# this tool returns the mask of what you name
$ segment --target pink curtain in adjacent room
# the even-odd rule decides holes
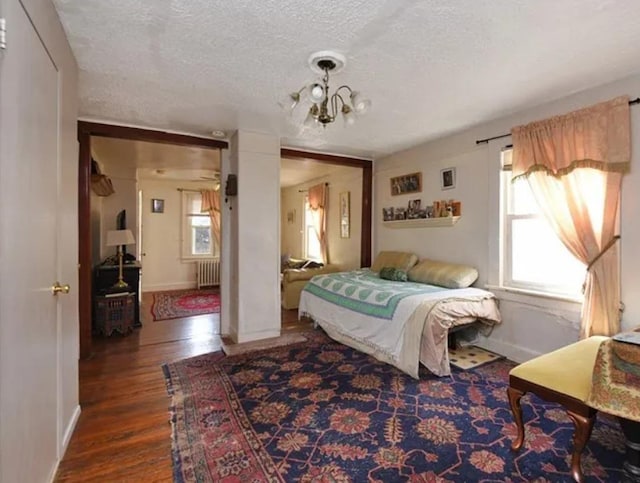
[[[629,169],[631,152],[630,135],[630,115],[628,97],[620,97],[595,106],[512,129],[513,145],[513,179],[522,176],[527,178],[538,204],[555,232],[571,253],[584,263],[587,269],[584,287],[584,300],[581,319],[581,338],[596,335],[613,335],[620,330],[620,255],[617,231],[622,174]]]
[[[221,235],[220,221],[221,217],[220,206],[220,192],[215,190],[201,190],[202,201],[201,212],[208,212],[210,216],[211,222],[212,233],[216,241],[218,247],[220,247]]]
[[[312,212],[313,220],[313,224],[320,243],[322,262],[326,264],[329,263],[326,229],[326,212],[328,196],[328,190],[326,184],[323,183],[309,188],[308,197],[309,206]]]

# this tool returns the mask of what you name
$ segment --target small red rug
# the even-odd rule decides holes
[[[154,321],[181,318],[220,312],[220,295],[218,289],[191,289],[189,290],[183,290],[154,292],[151,312]]]

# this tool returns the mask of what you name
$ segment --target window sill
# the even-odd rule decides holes
[[[555,302],[563,302],[571,305],[580,307],[583,301],[582,297],[576,296],[564,295],[552,293],[519,288],[501,286],[488,284],[484,287],[488,290],[500,293],[499,299],[500,298],[517,302],[530,302],[533,300],[538,301],[538,304],[543,305],[549,305]]]

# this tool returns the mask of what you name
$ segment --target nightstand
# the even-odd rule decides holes
[[[127,335],[133,330],[135,319],[135,293],[116,293],[108,295],[100,295],[95,297],[95,324],[94,329],[96,333],[105,336],[111,336],[114,331],[116,331],[123,335]]]

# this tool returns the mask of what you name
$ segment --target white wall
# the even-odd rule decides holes
[[[303,258],[303,239],[304,201],[308,187],[322,183],[329,183],[329,195],[327,219],[327,234],[329,258],[330,263],[338,265],[345,270],[360,268],[360,260],[362,208],[362,168],[341,168],[339,174],[333,174],[302,184],[281,189],[281,254],[287,253],[296,258]],[[351,207],[350,212],[350,238],[340,238],[340,196],[341,192],[350,192]],[[287,215],[291,210],[295,210],[295,217],[293,223],[288,222]]]
[[[92,265],[94,266],[99,265],[103,258],[102,251],[102,204],[103,197],[97,195],[91,190],[90,197],[90,208],[91,210],[90,215],[91,237],[92,242],[91,246],[92,250]]]
[[[583,92],[501,119],[480,125],[457,134],[424,144],[376,161],[374,168],[374,250],[397,249],[414,251],[420,256],[474,265],[480,270],[480,278],[476,285],[497,284],[499,265],[498,249],[499,177],[499,154],[502,147],[511,141],[507,138],[476,146],[475,140],[507,133],[513,126],[571,111],[624,94],[634,98],[640,95],[640,75]],[[579,304],[497,291],[504,322],[481,344],[517,360],[523,360],[576,341],[579,333]],[[640,256],[640,226],[637,222],[640,198],[640,107],[632,107],[632,171],[624,177],[621,214],[622,256],[622,299],[626,306],[622,321],[623,330],[638,325],[640,320],[640,299],[635,295],[640,287]],[[411,195],[390,197],[389,177],[422,170],[424,188],[419,197],[425,200],[457,198],[462,201],[462,217],[456,226],[445,228],[388,229],[382,223],[381,207],[404,205]],[[457,171],[456,189],[440,192],[439,183],[440,168],[455,167]]]
[[[191,182],[168,180],[140,180],[139,187],[142,191],[142,253],[146,254],[142,259],[142,292],[196,288],[196,262],[192,260],[183,262],[181,255],[182,231],[182,194],[177,188],[182,188],[198,190],[211,188],[206,182]],[[164,199],[164,213],[155,213],[151,212],[151,199]]]

